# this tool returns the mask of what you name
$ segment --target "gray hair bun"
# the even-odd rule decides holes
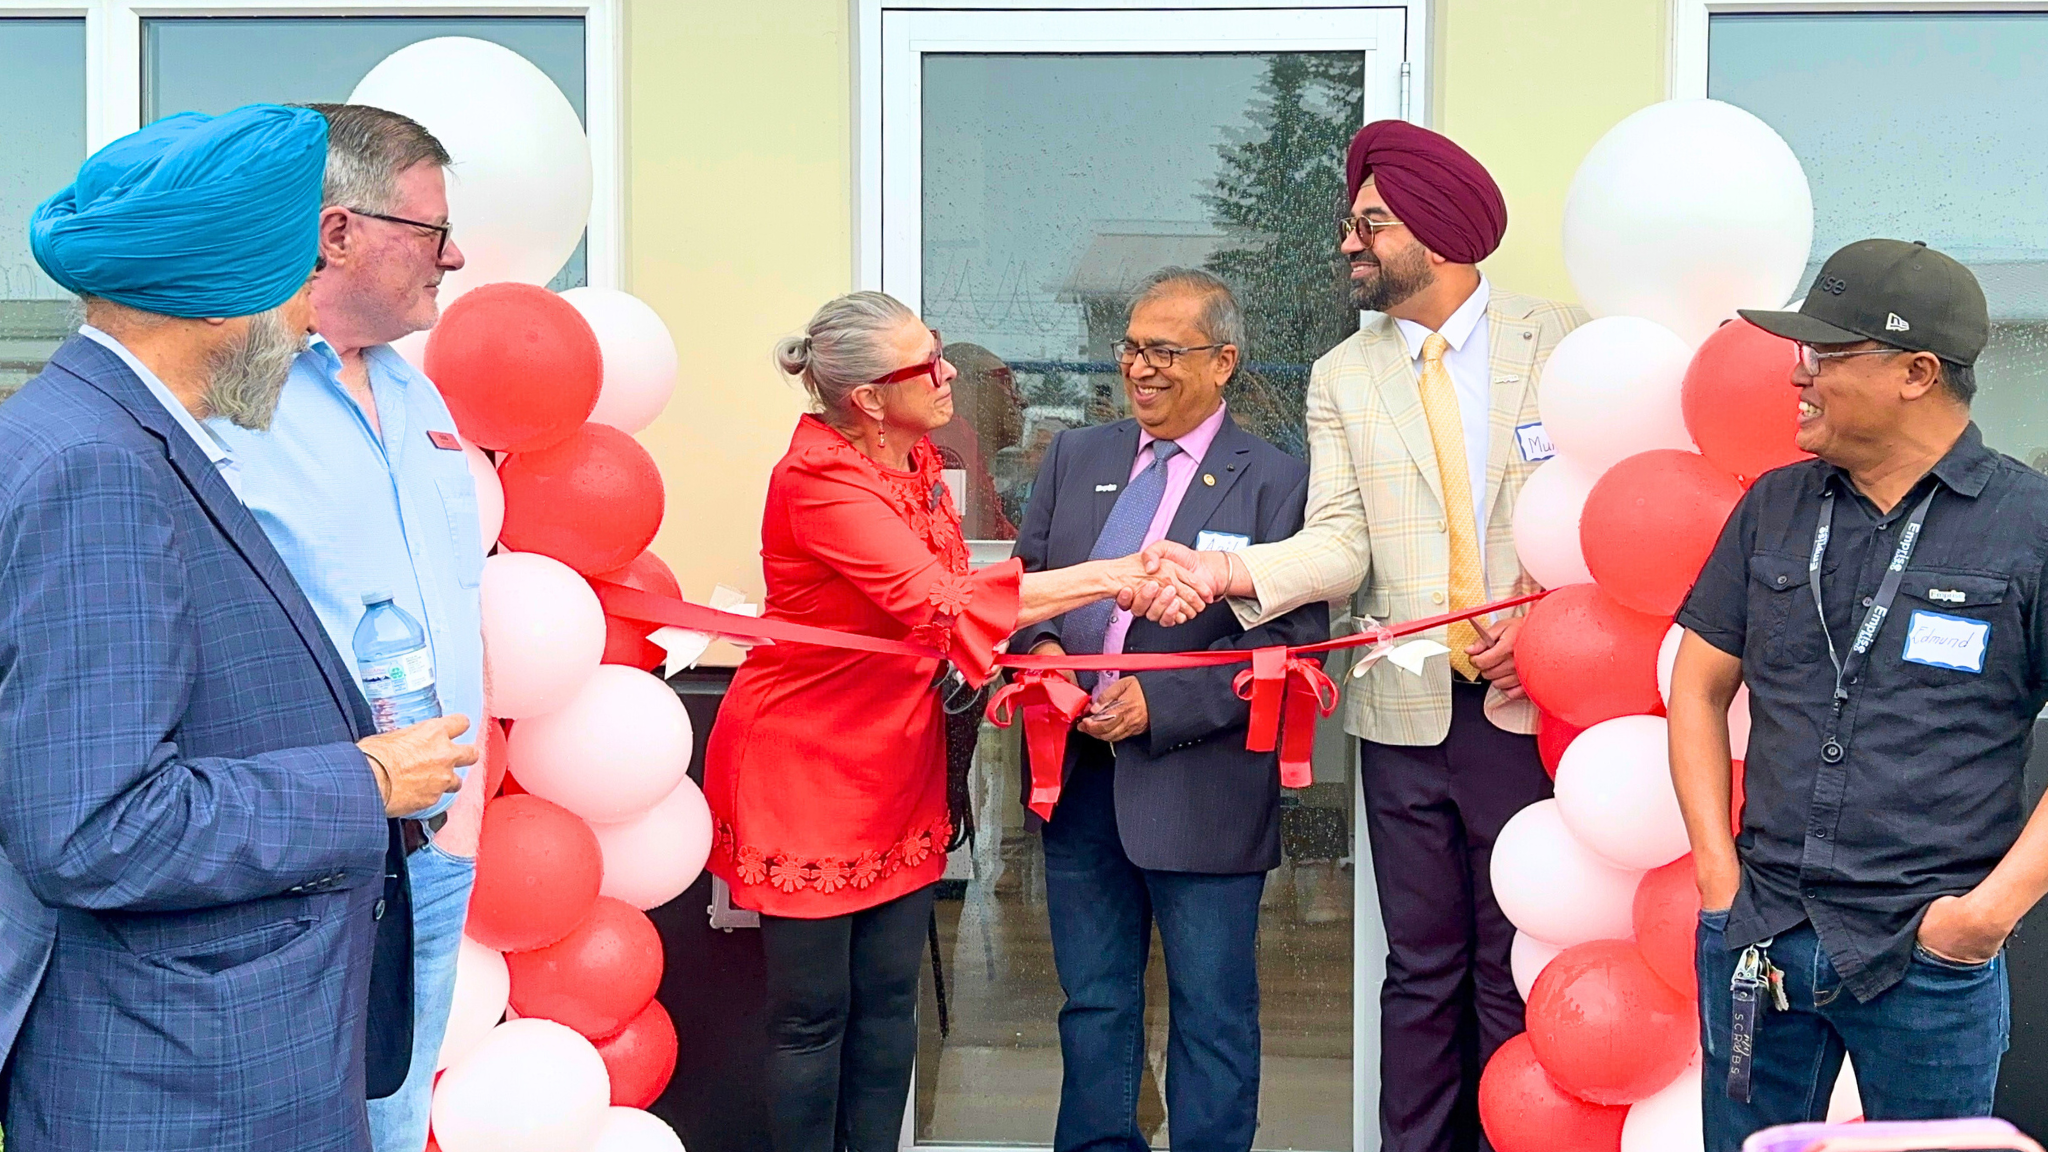
[[[783,373],[792,376],[800,376],[810,367],[812,352],[812,341],[809,335],[787,337],[775,345],[773,354],[776,364]]]

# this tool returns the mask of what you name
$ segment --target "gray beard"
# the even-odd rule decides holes
[[[267,430],[273,419],[281,392],[295,359],[305,346],[304,337],[293,333],[284,322],[281,308],[253,316],[246,337],[239,343],[220,348],[209,358],[209,383],[203,399],[209,411],[241,427],[259,431]]]
[[[1367,281],[1355,282],[1351,287],[1350,296],[1353,307],[1361,311],[1384,312],[1434,284],[1434,275],[1423,250],[1418,246],[1412,250],[1413,260],[1398,256],[1394,262],[1380,262],[1378,275]]]

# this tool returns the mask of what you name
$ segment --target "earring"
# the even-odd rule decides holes
[[[878,448],[886,448],[886,428],[884,424],[878,420],[877,425],[877,444]]]

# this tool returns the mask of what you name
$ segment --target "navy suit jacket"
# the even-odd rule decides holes
[[[187,434],[119,358],[93,341],[74,337],[0,412],[0,846],[55,926],[39,989],[7,975],[0,1019],[33,990],[16,1045],[6,1128],[7,1143],[34,1150],[369,1149],[365,1101],[366,1008],[391,835],[376,785],[354,740],[375,731],[367,707],[309,605],[256,522]],[[36,944],[18,925],[36,919],[19,887],[0,885],[6,948]]]
[[[1116,816],[1126,856],[1142,868],[1222,874],[1270,870],[1280,863],[1278,753],[1252,753],[1244,746],[1250,706],[1230,686],[1244,663],[1199,669],[1134,673],[1144,692],[1150,723],[1148,732],[1114,745]],[[1042,463],[1014,551],[1029,572],[1084,563],[1130,474],[1138,449],[1139,427],[1128,419],[1107,425],[1063,431],[1053,438]],[[1202,530],[1248,537],[1253,544],[1285,539],[1302,528],[1309,473],[1306,464],[1237,426],[1227,414],[1169,526],[1167,538],[1193,547]],[[1125,638],[1124,651],[1133,653],[1253,648],[1311,643],[1329,638],[1327,604],[1306,605],[1249,631],[1242,628],[1226,603],[1218,601],[1188,623],[1169,628],[1136,618]],[[1042,640],[1059,638],[1064,616],[1019,631],[1010,650],[1024,654]],[[1069,774],[1085,747],[1099,743],[1077,731],[1070,735],[1066,769]]]

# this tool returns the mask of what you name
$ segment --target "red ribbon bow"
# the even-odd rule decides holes
[[[1278,745],[1281,783],[1284,788],[1304,788],[1311,784],[1316,717],[1332,714],[1338,701],[1338,689],[1316,660],[1290,656],[1285,647],[1270,647],[1253,650],[1250,669],[1237,674],[1232,684],[1235,693],[1252,704],[1245,748],[1255,752],[1271,751]]]
[[[1074,722],[1085,712],[1091,699],[1090,694],[1056,671],[1029,669],[1012,672],[1012,681],[993,694],[986,711],[989,721],[999,727],[1009,728],[1020,711],[1024,720],[1032,789],[1026,806],[1043,820],[1049,820],[1060,795],[1067,738]]]

